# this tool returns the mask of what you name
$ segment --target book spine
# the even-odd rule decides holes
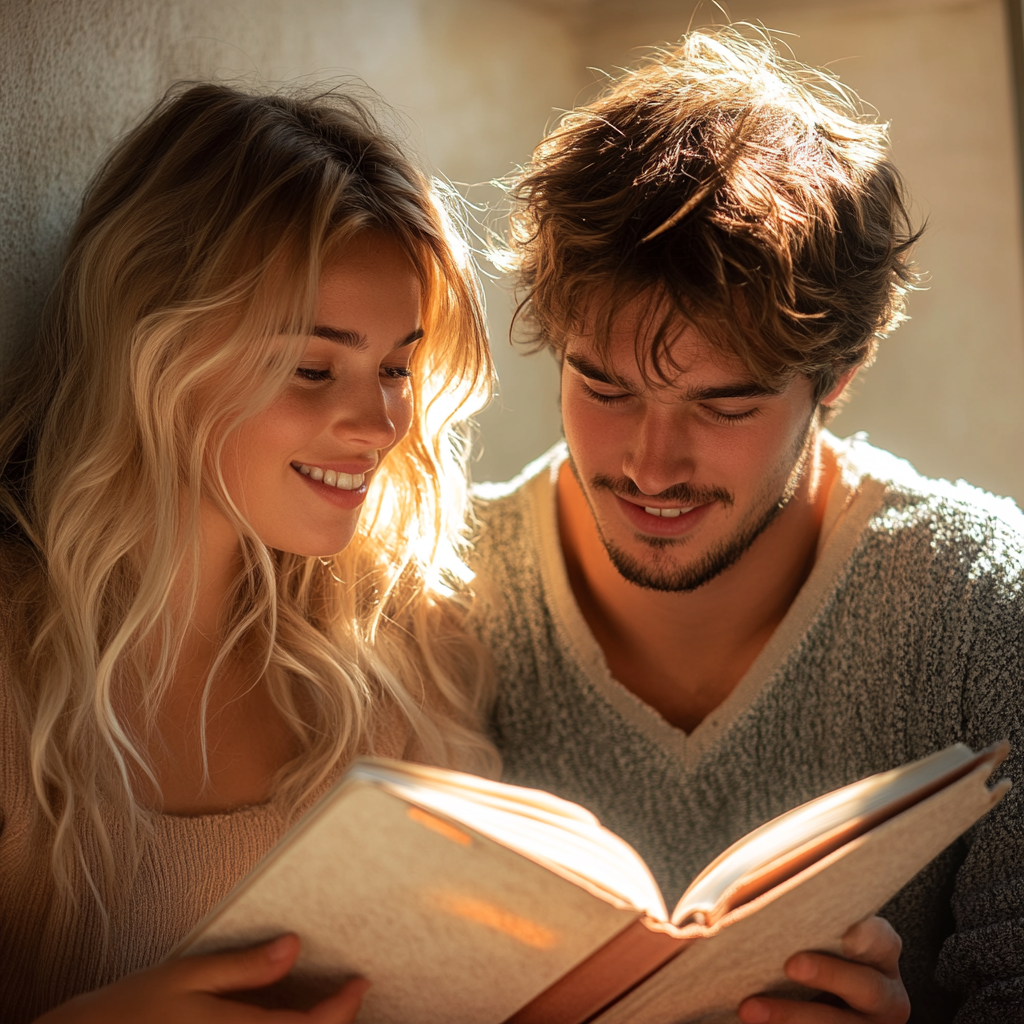
[[[642,982],[696,939],[689,937],[681,937],[669,926],[643,918],[634,922],[510,1017],[504,1024],[584,1024]]]

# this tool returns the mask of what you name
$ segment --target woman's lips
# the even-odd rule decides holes
[[[339,471],[329,470],[301,463],[292,463],[292,468],[308,487],[312,488],[315,493],[335,507],[341,509],[353,509],[362,504],[365,499],[371,473],[353,474],[342,473],[340,484],[338,479]],[[334,483],[329,482],[330,476],[334,476]],[[317,469],[321,470],[318,474],[313,471]],[[349,484],[356,486],[344,486]]]
[[[311,479],[342,490],[355,490],[363,486],[366,474],[362,472],[352,473],[312,464],[300,463],[292,463],[293,468],[297,469],[302,475],[307,476]]]

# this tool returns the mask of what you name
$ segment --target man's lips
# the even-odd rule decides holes
[[[616,503],[629,523],[641,533],[656,536],[680,536],[693,530],[711,510],[714,503],[707,503],[694,506],[667,505],[645,505],[633,500],[614,495]],[[657,511],[647,511],[648,507]]]

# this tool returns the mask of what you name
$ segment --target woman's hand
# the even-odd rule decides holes
[[[785,969],[789,979],[838,997],[846,1004],[845,1008],[816,1003],[758,996],[744,1000],[737,1013],[745,1024],[905,1024],[910,1015],[910,1002],[900,977],[898,963],[902,943],[894,929],[883,918],[871,917],[851,927],[843,937],[843,958],[808,952],[796,954],[787,961]]]
[[[300,945],[298,937],[290,933],[265,944],[243,951],[183,958],[133,973],[104,988],[77,997],[38,1018],[35,1024],[350,1024],[354,1019],[369,983],[361,979],[354,980],[307,1012],[263,1009],[219,997],[227,993],[264,987],[285,976],[298,956]]]

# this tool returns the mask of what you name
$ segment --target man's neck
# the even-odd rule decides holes
[[[562,465],[558,480],[558,514],[560,537],[571,586],[582,613],[605,656],[614,677],[673,724],[689,733],[734,690],[784,617],[813,567],[826,501],[837,470],[833,454],[818,443],[798,488],[788,505],[732,566],[693,592],[667,592],[641,588],[622,577],[607,554],[587,502],[567,461]]]

